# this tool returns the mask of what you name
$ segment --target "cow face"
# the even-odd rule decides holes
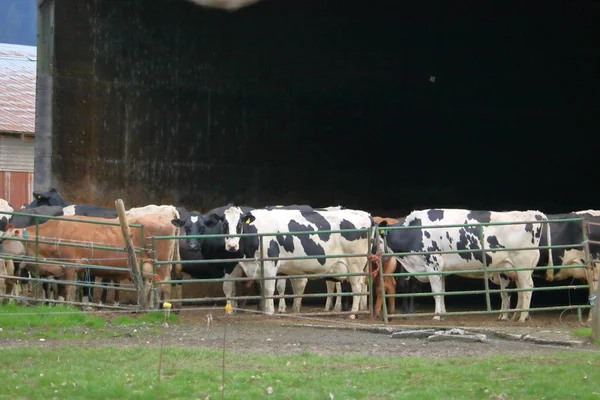
[[[41,206],[57,206],[64,207],[74,204],[64,200],[60,195],[54,187],[49,190],[44,192],[38,191],[33,191],[34,200],[25,208],[33,208]]]
[[[386,234],[390,231],[384,230],[380,230],[378,235],[376,235],[376,241],[373,245],[372,252],[380,252],[381,254],[385,253],[385,249],[384,234]],[[384,220],[381,220],[377,225],[376,227],[377,229],[389,226],[388,221]]]
[[[186,236],[201,235],[205,234],[207,224],[204,216],[203,216],[198,212],[193,211],[189,214],[185,220],[178,219],[174,219],[171,221],[175,226],[184,228]],[[186,238],[188,250],[192,252],[196,252],[200,250],[202,242],[202,239],[192,238]]]
[[[243,213],[239,207],[233,207],[225,210],[223,220],[224,233],[229,234],[239,234],[244,233],[244,225],[250,225],[255,219],[251,212]],[[225,241],[225,247],[228,252],[237,252],[240,248],[240,237],[227,237]]]
[[[26,255],[26,250],[24,244],[19,240],[7,240],[7,238],[23,238],[23,231],[20,229],[16,229],[13,224],[9,224],[6,228],[6,232],[0,232],[0,253],[13,255],[22,256]]]

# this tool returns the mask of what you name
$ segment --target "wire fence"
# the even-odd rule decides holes
[[[258,295],[244,296],[185,296],[181,294],[173,296],[169,299],[175,305],[221,304],[231,301],[259,301],[262,305],[267,300],[306,299],[337,299],[358,296],[364,299],[358,311],[336,311],[311,312],[306,316],[331,315],[364,315],[371,318],[375,316],[374,305],[378,297],[382,300],[382,319],[387,324],[391,318],[404,318],[480,314],[503,314],[509,311],[505,309],[493,310],[490,296],[538,292],[588,290],[590,303],[594,301],[594,275],[597,283],[597,268],[591,259],[589,246],[593,241],[588,240],[586,229],[581,218],[555,220],[460,224],[408,227],[384,227],[376,229],[353,229],[299,232],[246,234],[196,235],[185,238],[201,240],[230,237],[256,237],[259,241],[259,256],[254,258],[224,259],[190,259],[178,261],[156,259],[156,247],[160,241],[182,239],[178,236],[154,236],[145,246],[143,241],[135,247],[136,254],[151,253],[153,269],[151,276],[145,275],[152,285],[151,294],[158,302],[160,289],[165,285],[182,287],[195,283],[226,283],[241,284],[253,281],[261,283],[261,290]],[[133,293],[137,291],[135,284],[126,283],[111,287],[108,282],[98,283],[89,281],[90,276],[114,273],[130,276],[131,271],[127,265],[127,257],[94,257],[92,253],[102,251],[124,253],[125,249],[111,242],[57,237],[49,234],[41,234],[39,221],[33,228],[26,228],[31,233],[17,237],[2,236],[2,240],[24,242],[35,248],[35,254],[0,254],[0,259],[28,264],[29,275],[17,277],[20,283],[34,285],[33,295],[21,296],[15,293],[0,293],[0,297],[10,300],[71,304],[88,307],[90,302],[41,297],[40,292],[43,285],[73,285],[83,289],[99,289]],[[514,248],[485,248],[484,228],[512,225],[572,223],[581,224],[581,240],[574,243],[530,246]],[[473,228],[478,230],[480,247],[472,249],[464,249],[395,253],[388,246],[386,232],[395,230],[426,229],[456,229]],[[325,235],[359,234],[367,237],[362,251],[343,254],[300,255],[285,257],[268,257],[264,242],[282,236]],[[386,299],[422,298],[428,296],[460,296],[465,295],[485,295],[485,306],[480,310],[401,313],[389,313]],[[484,280],[484,289],[412,293],[386,293],[385,279],[416,279],[429,280],[431,276],[445,276],[458,273],[476,275]],[[443,255],[449,254],[480,256],[482,267],[459,271],[447,270],[428,270],[421,272],[387,272],[380,268],[388,257],[399,259],[405,257]],[[532,272],[559,268],[565,271],[583,269],[587,280],[586,284],[508,288],[503,286],[498,289],[489,286],[489,279],[500,274],[514,274],[521,271]],[[258,275],[250,277],[228,277],[209,279],[158,279],[156,269],[162,265],[195,264],[204,269],[215,263],[239,263],[259,264]],[[558,249],[574,249],[580,251],[584,262],[558,266],[516,265],[506,269],[488,265],[486,255],[497,254],[504,252],[549,251]],[[351,277],[358,277],[365,283],[360,291],[321,293],[265,293],[265,282],[280,280],[334,279],[345,280]],[[347,262],[356,258],[364,258],[364,267],[357,272],[339,272],[269,276],[265,274],[265,263],[300,262],[317,259]],[[67,257],[46,258],[39,255],[39,245],[85,249],[89,254],[84,260]],[[510,309],[510,312],[564,310],[573,309],[580,313],[592,308],[592,304],[560,304],[549,306]],[[39,275],[41,266],[57,266],[63,270],[74,268],[81,272],[76,280],[61,279],[63,274],[55,274],[54,279]],[[38,219],[64,220],[74,224],[119,225],[115,222],[103,222],[61,217],[34,216]],[[139,304],[110,305],[94,303],[94,306],[109,308],[125,307],[129,310]],[[15,281],[15,276],[0,269],[0,280]],[[372,247],[382,241],[385,249],[373,258]],[[132,228],[144,229],[141,225],[130,224]],[[122,263],[120,267],[105,265],[111,263]],[[378,287],[378,293],[374,289],[374,281]]]

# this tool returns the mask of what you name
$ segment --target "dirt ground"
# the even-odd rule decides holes
[[[363,354],[375,356],[429,357],[474,356],[497,354],[532,354],[553,351],[596,351],[600,353],[600,349],[572,335],[572,329],[581,326],[576,316],[566,311],[562,316],[557,312],[534,313],[530,322],[524,323],[496,321],[494,316],[477,315],[450,317],[441,322],[435,322],[428,317],[392,321],[388,327],[400,328],[437,327],[444,328],[463,327],[469,332],[479,332],[483,329],[490,341],[484,343],[452,341],[430,342],[423,338],[392,338],[389,333],[376,333],[364,330],[375,325],[382,327],[381,321],[372,321],[364,315],[353,321],[345,317],[315,317],[269,316],[248,312],[225,315],[223,308],[207,309],[189,307],[179,313],[178,322],[167,328],[161,328],[158,335],[147,328],[142,327],[120,326],[112,327],[115,337],[69,340],[68,345],[102,346],[106,345],[129,346],[168,346],[188,348],[221,349],[225,338],[226,348],[233,352],[246,353],[296,354],[306,351],[314,353],[335,355],[350,354]],[[499,331],[513,334],[526,335],[546,334],[556,338],[581,340],[576,346],[562,346],[554,344],[540,344],[524,340],[507,340],[494,334]],[[0,338],[0,347],[27,346],[52,346],[65,344],[64,340],[48,339],[42,342],[37,339],[14,339]],[[321,312],[321,307],[304,307],[303,312]],[[248,310],[253,311],[256,307],[250,306]],[[209,327],[209,315],[213,318]]]

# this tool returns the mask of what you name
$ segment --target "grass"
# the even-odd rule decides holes
[[[599,397],[600,358],[597,353],[565,352],[531,356],[503,356],[430,359],[414,358],[378,358],[367,356],[323,356],[304,352],[298,355],[247,355],[230,352],[226,356],[226,374],[225,399],[328,399],[331,393],[335,399],[393,398],[420,399],[575,399]],[[95,398],[156,399],[159,348],[153,347],[65,347],[5,348],[0,359],[0,381],[4,383],[0,398]],[[220,398],[222,352],[215,350],[164,348],[160,390],[160,398]]]
[[[0,337],[19,338],[78,339],[92,337],[113,337],[121,334],[120,326],[132,327],[137,326],[145,326],[148,333],[155,333],[164,321],[164,312],[152,312],[129,315],[121,315],[109,321],[102,317],[83,312],[72,306],[59,305],[49,306],[45,305],[27,306],[11,303],[0,305]],[[177,316],[171,312],[168,320],[171,324],[176,322]]]
[[[572,331],[573,334],[577,336],[587,337],[591,337],[592,335],[592,329],[590,328],[577,328]],[[599,345],[600,345],[600,338],[598,338],[595,342],[594,344]]]
[[[0,306],[0,327],[24,328],[47,327],[69,327],[78,326],[95,327],[97,328],[105,325],[104,319],[81,312],[78,308],[72,306],[60,305],[52,306],[40,305],[29,307],[11,303]]]

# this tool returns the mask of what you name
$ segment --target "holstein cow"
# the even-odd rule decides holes
[[[10,213],[14,212],[14,208],[5,200],[4,199],[0,199],[0,231],[4,231],[9,221],[12,216],[11,214],[4,214],[1,212],[6,212]]]
[[[347,308],[347,297],[342,298],[340,294],[351,291],[348,282],[341,282],[333,278],[325,278],[326,283],[327,293],[330,294],[337,292],[339,296],[335,296],[335,305],[333,305],[333,296],[327,296],[324,310],[328,311],[332,310],[336,312],[342,311],[342,305]],[[331,211],[347,209],[341,206],[330,206],[322,208],[313,208],[308,205],[285,205],[267,206],[263,209],[270,210],[276,209],[283,210],[298,210],[302,212],[321,211]],[[285,296],[286,282],[285,275],[279,273],[283,278],[277,280],[276,287],[277,291],[280,296]],[[279,299],[278,312],[285,313],[287,309],[285,298],[282,297]],[[304,288],[309,280],[305,278],[296,278],[300,280],[297,285],[297,289]],[[361,306],[361,310],[367,307],[364,303]],[[298,297],[298,304],[301,304],[302,299]],[[299,296],[304,293],[298,293]]]
[[[52,188],[47,191],[34,191],[33,194],[34,199],[29,205],[25,205],[21,208],[35,208],[41,206],[55,206],[66,207],[74,204],[70,202],[65,200],[60,196],[55,188]]]
[[[264,277],[274,277],[279,274],[292,275],[335,273],[363,273],[368,257],[346,257],[326,258],[318,256],[341,254],[353,254],[366,253],[371,241],[366,233],[354,233],[274,236],[264,236],[264,244],[267,257],[316,256],[312,259],[264,261]],[[224,211],[223,219],[215,215],[208,215],[209,219],[221,219],[227,234],[247,233],[296,232],[307,232],[321,230],[357,229],[370,228],[374,224],[370,215],[366,212],[354,210],[341,210],[311,211],[276,209],[257,209],[246,213],[238,207],[231,207]],[[227,237],[226,242],[226,250],[232,252],[241,251],[245,258],[252,259],[260,258],[258,237]],[[260,276],[260,261],[249,260],[238,263],[248,277],[258,279]],[[362,292],[364,285],[364,278],[359,276],[351,276],[347,278],[351,285],[353,292]],[[306,279],[292,279],[292,285],[295,295],[303,293]],[[265,280],[264,291],[266,296],[274,296],[275,280]],[[274,303],[272,298],[265,301],[265,313],[274,314]],[[351,312],[359,311],[360,295],[354,295]],[[300,312],[300,298],[294,298],[294,312]],[[356,318],[353,313],[349,318]]]
[[[39,226],[39,238],[52,243],[39,243],[39,258],[49,260],[67,260],[83,265],[95,265],[122,268],[126,271],[105,270],[97,269],[94,275],[122,280],[130,277],[130,271],[127,261],[127,254],[121,251],[100,249],[96,246],[123,248],[124,240],[120,226],[94,225],[78,222],[84,220],[107,221],[99,218],[75,216],[67,220],[53,220]],[[148,246],[152,236],[173,236],[178,233],[170,218],[163,215],[151,214],[129,219],[130,224],[142,224],[144,228],[144,243],[146,247],[145,254],[141,255],[144,259],[142,275],[146,285],[146,296],[149,296],[153,274],[152,261],[155,259]],[[28,237],[28,241],[3,240],[0,244],[0,252],[19,256],[34,256],[36,235],[34,231],[9,226],[4,236],[19,238]],[[55,264],[39,264],[40,274],[70,281],[74,281],[77,271],[85,267],[74,267]],[[165,261],[173,261],[176,240],[165,240],[156,242],[156,260]],[[157,265],[156,272],[162,281],[170,276],[171,264]],[[131,228],[133,246],[137,248],[141,247],[141,228]],[[75,298],[70,285],[66,285],[66,300],[71,301]],[[61,243],[88,243],[90,247],[61,246]],[[164,299],[170,299],[170,286],[164,286],[161,291]],[[150,297],[150,305],[152,305],[152,297]]]
[[[384,290],[386,295],[394,295],[397,290],[402,293],[415,293],[420,291],[420,282],[414,277],[401,277],[399,278],[384,276],[383,281]],[[383,274],[404,273],[406,271],[395,257],[382,257],[382,263],[381,270]],[[373,278],[373,288],[375,299],[375,316],[379,318],[383,303],[383,299],[381,289],[381,279],[376,274]],[[414,313],[414,296],[401,298],[401,307],[402,313]],[[374,216],[375,223],[379,224],[384,220],[388,225],[395,224],[401,224],[405,218],[391,218]],[[387,310],[388,314],[395,314],[395,297],[387,297]]]
[[[173,223],[181,227],[179,247],[180,255],[182,260],[199,261],[198,263],[188,263],[182,264],[182,271],[188,274],[195,279],[237,278],[242,277],[240,268],[236,269],[237,261],[211,262],[200,262],[204,260],[222,260],[242,258],[243,254],[239,252],[230,252],[225,249],[225,238],[194,238],[188,236],[226,234],[222,219],[216,218],[209,220],[198,211],[189,211],[182,207],[177,208],[181,218]],[[234,297],[236,290],[234,281],[223,282],[224,293],[229,293]],[[210,210],[206,215],[214,215],[223,216],[224,210],[232,206],[228,205]],[[237,300],[230,303],[233,309],[238,307]],[[240,207],[245,213],[253,209],[249,207]]]
[[[547,281],[571,279],[579,279],[587,282],[590,288],[590,295],[596,293],[600,268],[598,261],[600,257],[600,245],[592,242],[600,242],[600,226],[590,225],[588,234],[590,254],[592,260],[589,261],[590,268],[559,268],[565,266],[578,264],[585,265],[586,258],[585,251],[582,245],[584,239],[582,222],[578,221],[551,222],[551,243],[555,246],[566,246],[571,245],[572,247],[552,248],[552,263],[557,268],[545,270],[545,276]],[[547,214],[548,219],[555,220],[582,218],[585,222],[600,223],[600,211],[592,210],[585,210],[562,214]],[[538,265],[543,266],[548,265],[548,253],[542,252]],[[546,246],[548,242],[545,231],[540,241],[540,245]],[[590,310],[588,321],[592,320],[592,311]]]
[[[515,280],[518,288],[528,289],[533,287],[532,270],[537,266],[540,255],[539,249],[504,251],[494,251],[503,248],[519,249],[539,246],[542,229],[551,230],[549,224],[542,224],[548,218],[540,211],[512,211],[508,212],[474,211],[459,209],[428,209],[414,211],[406,217],[404,223],[391,226],[428,226],[499,222],[530,222],[526,224],[483,226],[483,235],[486,248],[491,250],[485,252],[485,262],[489,269],[514,268],[533,268],[527,271],[507,271],[500,274],[491,272],[490,278],[504,289],[509,282],[499,275]],[[484,268],[480,238],[480,227],[467,226],[458,228],[418,228],[389,230],[387,234],[387,244],[394,253],[439,251],[474,250],[471,252],[444,254],[410,255],[397,257],[404,268],[411,273],[424,272],[454,271],[461,276],[481,279],[482,274],[461,274],[461,270],[475,270]],[[435,300],[435,319],[439,320],[441,314],[446,312],[444,296],[434,294],[446,291],[444,275],[417,276],[423,282],[429,281]],[[531,291],[518,292],[517,309],[528,309],[531,301]],[[510,304],[508,296],[504,294],[502,304],[502,311],[508,311]],[[521,311],[519,322],[524,322],[528,316],[528,311]],[[507,319],[507,314],[503,313],[499,319]],[[383,220],[378,227],[388,226]],[[514,313],[513,320],[519,315]]]

